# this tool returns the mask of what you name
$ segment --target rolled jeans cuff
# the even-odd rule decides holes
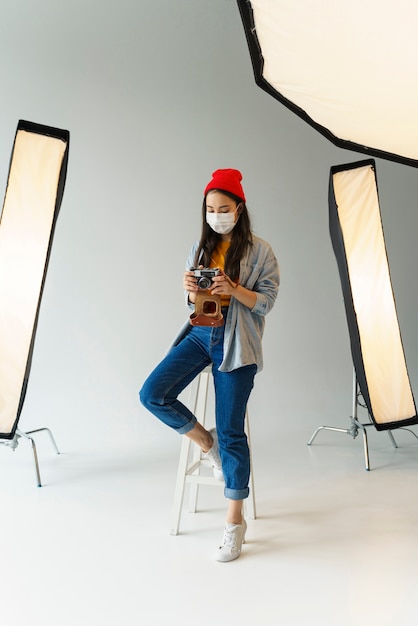
[[[248,498],[249,494],[249,488],[239,489],[241,490],[232,489],[225,487],[224,492],[224,494],[225,498],[233,500],[242,500]]]
[[[195,426],[197,421],[196,419],[191,421],[190,421],[179,429],[176,429],[176,432],[181,435],[184,435],[191,431]]]

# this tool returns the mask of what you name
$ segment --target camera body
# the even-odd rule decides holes
[[[218,268],[191,268],[192,273],[197,279],[197,286],[201,289],[205,290],[210,288],[213,283],[212,278],[220,274],[221,270]]]

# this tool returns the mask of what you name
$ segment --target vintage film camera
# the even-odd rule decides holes
[[[197,285],[199,288],[204,290],[209,289],[213,282],[212,278],[220,274],[220,268],[191,268],[191,271],[193,271],[193,275],[198,278]]]

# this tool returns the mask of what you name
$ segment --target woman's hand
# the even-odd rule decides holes
[[[197,279],[194,275],[194,271],[186,271],[184,272],[183,283],[183,287],[185,291],[192,292],[197,292],[199,289],[197,285]]]
[[[184,290],[188,292],[188,301],[194,305],[196,298],[196,293],[199,289],[197,285],[197,279],[194,275],[194,271],[185,271],[183,279],[183,286]]]
[[[226,295],[233,295],[234,291],[237,287],[237,283],[233,282],[227,275],[222,272],[212,278],[213,284],[210,289],[211,294]]]
[[[248,289],[233,281],[225,274],[222,272],[217,276],[213,277],[213,285],[209,291],[213,294],[233,296],[236,300],[251,310],[255,306],[257,299],[257,293]]]

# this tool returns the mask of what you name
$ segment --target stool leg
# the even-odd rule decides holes
[[[247,436],[248,443],[250,451],[250,464],[251,462],[250,471],[250,493],[248,498],[244,502],[244,512],[249,519],[256,519],[256,505],[255,500],[254,479],[252,462],[250,430],[248,409],[246,413],[245,425],[245,429]]]
[[[182,440],[180,456],[178,467],[177,476],[173,506],[172,510],[172,514],[170,534],[173,535],[178,535],[181,514],[184,495],[188,461],[191,440],[183,435]]]
[[[203,427],[205,426],[207,398],[209,379],[209,373],[204,371],[199,376],[198,386],[195,398],[194,409],[194,414]],[[197,504],[199,489],[199,482],[194,482],[190,484],[189,499],[189,512],[195,513],[197,509]],[[198,445],[193,445],[193,462],[198,462],[201,458],[201,450]],[[194,474],[200,474],[200,464],[198,464]]]
[[[187,476],[189,472],[189,461],[191,440],[186,436],[182,436],[182,443],[178,467],[174,499],[172,510],[172,514],[170,535],[178,535],[183,503]],[[205,417],[208,382],[208,373],[203,372],[190,384],[189,399],[188,405],[190,409],[201,423],[204,423]],[[191,512],[196,512],[198,492],[198,484],[193,482],[190,486],[190,492],[189,507]],[[201,452],[199,447],[194,445],[192,465],[200,459]],[[199,464],[194,473],[199,473]]]

